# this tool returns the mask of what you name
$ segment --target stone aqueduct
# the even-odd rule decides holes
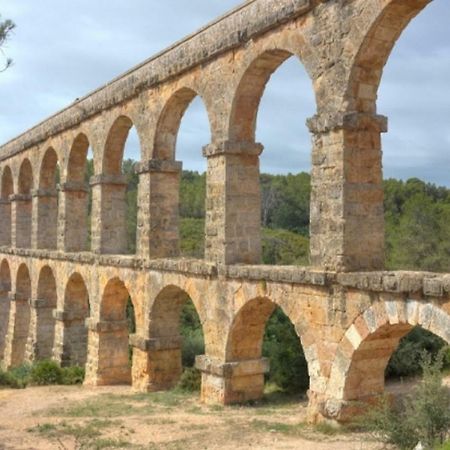
[[[172,387],[181,373],[179,313],[189,295],[201,317],[207,353],[196,360],[202,375],[202,400],[227,404],[261,397],[267,362],[260,357],[264,325],[278,304],[295,325],[307,359],[310,377],[309,408],[310,420],[330,419],[345,420],[352,411],[354,401],[370,399],[384,391],[384,369],[400,338],[418,324],[450,342],[450,275],[413,272],[384,272],[384,230],[380,133],[387,131],[387,119],[377,114],[376,98],[384,64],[401,32],[430,0],[250,0],[215,22],[82,99],[0,148],[1,189],[0,220],[0,354],[4,368],[41,358],[53,358],[65,364],[86,364],[86,385],[131,383],[136,390],[148,391]],[[310,76],[318,113],[307,122],[312,135],[311,267],[271,267],[261,265],[259,169],[258,160],[263,147],[255,141],[255,123],[259,102],[270,75],[292,54],[299,58]],[[186,107],[196,95],[201,96],[209,115],[212,141],[202,149],[208,164],[204,260],[178,258],[178,197],[181,163],[174,158],[177,130]],[[137,242],[136,255],[125,255],[125,182],[120,172],[124,143],[133,124],[140,136]],[[87,247],[87,191],[84,170],[88,147],[93,149],[95,172],[89,183],[93,193],[91,244]],[[136,333],[129,337],[124,309],[129,295],[135,307]],[[128,363],[128,343],[134,346],[132,369]],[[57,165],[61,173],[58,187],[54,181]]]

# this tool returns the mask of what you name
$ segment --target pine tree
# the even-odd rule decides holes
[[[3,51],[4,46],[8,39],[12,31],[15,27],[15,24],[11,20],[7,19],[3,20],[0,14],[0,51],[4,56],[4,49]],[[12,62],[11,58],[6,57],[6,60],[4,66],[0,68],[0,72],[5,70],[11,66]]]

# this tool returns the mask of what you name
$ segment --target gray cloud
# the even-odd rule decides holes
[[[118,0],[79,0],[72,2],[21,0],[3,0],[1,14],[16,21],[18,28],[6,51],[15,59],[15,66],[0,76],[0,93],[4,107],[0,110],[0,141],[5,142],[68,104],[171,44],[238,4],[239,0],[166,0],[162,2],[135,0],[126,3]],[[416,176],[436,183],[450,185],[450,34],[448,27],[450,4],[445,0],[436,0],[420,14],[406,30],[397,44],[385,69],[379,93],[378,111],[389,117],[390,131],[383,138],[385,176],[406,178]],[[314,101],[310,82],[298,60],[292,59],[281,66],[268,84],[258,116],[257,139],[266,147],[261,159],[262,170],[269,172],[296,172],[310,168],[310,137],[305,125],[306,118],[314,114]],[[177,157],[187,169],[204,170],[206,165],[200,150],[210,139],[208,120],[201,101],[197,100],[192,104],[183,120],[178,140]],[[136,136],[129,139],[126,156],[138,158],[138,141]]]

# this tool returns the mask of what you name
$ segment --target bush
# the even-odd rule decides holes
[[[61,384],[62,382],[63,376],[61,367],[54,361],[44,360],[36,363],[32,366],[30,374],[30,380],[32,384],[39,385],[48,385]]]
[[[421,354],[425,351],[435,358],[441,349],[446,346],[445,341],[432,333],[420,327],[415,327],[412,331],[401,340],[399,346],[390,359],[386,372],[386,377],[404,377],[417,375],[421,374]],[[445,367],[450,367],[450,353],[447,351],[443,361]]]
[[[201,372],[194,368],[186,368],[183,372],[177,385],[177,389],[186,392],[196,392],[200,391],[201,385]]]
[[[77,366],[73,366],[71,367],[65,367],[61,369],[62,373],[62,377],[61,382],[64,385],[71,385],[82,384],[85,376],[85,372],[84,368]]]
[[[263,343],[263,356],[270,358],[270,371],[266,380],[275,384],[286,391],[294,393],[305,393],[309,386],[309,377],[307,364],[300,341],[293,324],[280,308],[277,308],[267,322]]]
[[[427,448],[433,448],[442,443],[448,437],[450,429],[450,390],[442,382],[442,367],[447,349],[443,348],[434,360],[429,353],[423,353],[421,360],[421,366],[423,373],[421,382],[410,395],[399,401],[397,405],[392,405],[389,399],[385,398],[378,407],[369,412],[363,421],[365,427],[384,441],[395,445],[402,449],[413,449],[419,441]]]
[[[0,370],[0,386],[8,387],[16,389],[26,388],[26,384],[22,382],[19,378],[14,377],[11,373],[12,372],[7,372]]]

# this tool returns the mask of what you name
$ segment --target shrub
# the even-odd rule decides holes
[[[61,384],[63,379],[62,370],[58,364],[53,361],[46,360],[38,362],[32,366],[30,374],[30,380],[33,384],[38,385],[48,385]]]
[[[433,448],[437,445],[442,444],[448,436],[450,428],[450,391],[442,382],[442,368],[447,349],[443,348],[434,360],[429,353],[424,353],[421,358],[421,366],[423,373],[421,382],[410,395],[399,401],[397,405],[392,405],[388,399],[384,398],[380,405],[369,412],[363,421],[365,427],[384,441],[396,445],[402,449],[413,449],[419,441],[427,448]]]
[[[65,367],[61,369],[62,373],[62,377],[61,382],[64,385],[71,385],[82,384],[85,376],[85,372],[84,368],[77,366],[73,366],[71,367]]]
[[[26,364],[16,368],[5,371],[0,370],[0,386],[3,386],[12,388],[21,389],[26,387],[29,381],[29,377],[31,366]]]
[[[177,389],[186,392],[196,392],[200,391],[201,385],[201,372],[194,368],[186,368],[183,372],[177,385]]]

